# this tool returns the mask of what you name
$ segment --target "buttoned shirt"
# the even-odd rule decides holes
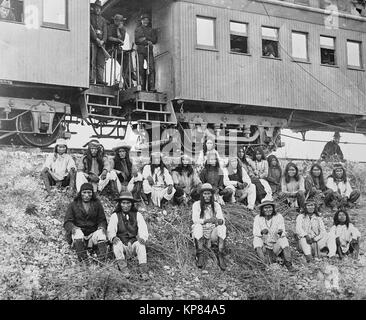
[[[68,154],[52,154],[47,157],[47,158],[43,168],[48,168],[50,171],[53,177],[60,181],[62,181],[68,174],[71,170],[71,169],[75,169],[76,171],[76,166],[74,161],[70,155]]]
[[[296,233],[300,238],[305,237],[308,235],[316,241],[318,241],[325,236],[326,232],[326,230],[322,218],[317,216],[314,214],[310,216],[310,215],[299,214],[296,220]]]

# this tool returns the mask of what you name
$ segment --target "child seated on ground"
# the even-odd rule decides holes
[[[339,257],[341,259],[346,255],[350,254],[353,258],[358,259],[359,250],[359,246],[361,234],[359,230],[350,222],[349,214],[344,209],[340,209],[335,213],[334,218],[334,224],[331,229],[330,232],[332,236],[335,240],[336,250]]]
[[[316,204],[313,200],[306,200],[304,207],[304,212],[298,215],[296,222],[296,234],[299,241],[299,245],[305,256],[307,262],[311,262],[313,256],[318,257],[320,256],[320,252],[326,250],[328,251],[328,257],[334,257],[336,250],[335,244],[335,240],[332,235],[327,233],[322,219],[318,214],[318,210]]]

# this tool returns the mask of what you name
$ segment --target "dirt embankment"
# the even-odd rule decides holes
[[[279,208],[286,214],[286,224],[295,266],[299,270],[291,275],[285,267],[275,264],[266,268],[255,256],[252,246],[252,227],[253,217],[246,212],[242,205],[228,205],[224,207],[228,228],[227,255],[228,269],[223,273],[217,266],[215,255],[211,252],[206,252],[208,262],[204,270],[197,270],[194,260],[194,247],[190,235],[190,208],[169,208],[167,215],[155,208],[141,208],[148,224],[150,235],[147,245],[150,280],[141,282],[136,271],[136,258],[130,261],[132,276],[129,280],[123,279],[112,261],[102,264],[93,263],[89,266],[80,265],[64,238],[63,219],[67,205],[72,200],[63,192],[58,192],[51,199],[45,200],[45,192],[38,176],[45,158],[44,154],[13,149],[0,150],[0,244],[2,251],[0,258],[0,299],[7,299],[334,299],[358,299],[366,297],[366,273],[365,244],[361,243],[361,254],[358,261],[347,259],[343,261],[330,262],[326,259],[307,264],[297,249],[293,233],[296,215],[294,211]],[[324,289],[324,270],[329,263],[339,269],[340,283],[340,292],[331,292]],[[365,237],[366,218],[363,205],[350,211],[352,219]],[[108,219],[114,209],[114,203],[101,196]],[[331,212],[324,212],[323,216],[328,229],[332,222]],[[359,177],[361,170],[354,171],[354,176]]]

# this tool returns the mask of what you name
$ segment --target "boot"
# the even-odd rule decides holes
[[[287,247],[283,249],[283,256],[285,261],[284,263],[288,270],[288,271],[293,272],[297,270],[292,266],[292,261],[290,249],[291,248]]]
[[[139,276],[141,280],[146,281],[149,279],[148,270],[147,264],[145,263],[141,263],[139,266]]]
[[[312,260],[312,255],[305,255],[306,261],[308,263],[310,263]]]
[[[126,260],[122,259],[118,259],[117,261],[116,259],[117,267],[125,278],[129,278],[130,276],[130,275],[127,264]]]
[[[267,260],[264,253],[262,248],[258,247],[260,248],[256,248],[255,250],[258,256],[263,263],[267,264],[268,261]]]
[[[76,251],[78,259],[81,262],[85,261],[86,262],[88,258],[86,247],[83,239],[78,239],[74,241],[74,247]]]
[[[203,239],[198,239],[200,240],[195,239],[196,253],[197,263],[197,267],[201,269],[204,267],[205,261],[203,253]]]
[[[97,257],[99,261],[104,262],[106,260],[107,254],[107,242],[105,241],[99,241],[97,245]]]
[[[218,261],[218,264],[222,271],[225,271],[227,267],[224,256],[225,243],[224,239],[219,238],[219,248],[217,257]]]

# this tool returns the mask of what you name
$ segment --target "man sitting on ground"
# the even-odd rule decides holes
[[[76,180],[76,186],[78,191],[80,190],[80,186],[84,183],[89,182],[93,185],[94,192],[101,191],[110,183],[111,183],[112,192],[116,195],[119,195],[118,191],[117,182],[118,178],[116,172],[110,170],[110,163],[107,156],[104,155],[104,148],[97,140],[93,140],[88,143],[88,147],[85,155],[82,160],[83,166],[83,171],[77,173]]]
[[[140,271],[140,275],[143,280],[148,280],[147,269],[146,242],[148,238],[148,230],[144,219],[140,212],[138,212],[134,205],[135,201],[131,193],[127,191],[121,193],[119,197],[114,200],[118,202],[118,204],[114,212],[111,216],[108,226],[108,238],[110,242],[112,242],[114,254],[116,258],[118,268],[127,279],[130,276],[127,265],[126,259],[126,255],[131,255],[136,254],[138,259]]]
[[[58,139],[54,149],[54,153],[48,156],[42,170],[41,175],[43,181],[48,195],[52,194],[51,193],[51,186],[55,185],[65,187],[69,186],[69,195],[73,194],[75,190],[75,184],[76,168],[75,163],[73,159],[67,152],[67,141],[64,139]]]
[[[85,183],[81,186],[80,191],[75,199],[68,207],[64,220],[64,227],[66,231],[66,238],[69,244],[71,244],[76,251],[79,261],[83,261],[87,262],[88,257],[87,252],[87,248],[96,248],[97,250],[98,260],[103,261],[105,260],[107,253],[107,243],[106,232],[107,222],[103,207],[101,203],[97,198],[93,190],[93,186],[89,183]]]
[[[208,182],[201,185],[201,196],[200,200],[195,202],[192,207],[192,219],[193,223],[192,228],[192,234],[195,241],[197,262],[198,268],[203,268],[205,261],[203,254],[203,247],[206,239],[206,245],[209,249],[211,246],[211,242],[218,242],[218,262],[219,266],[222,270],[226,270],[226,263],[224,257],[226,230],[225,221],[220,204],[214,201],[214,189]]]

